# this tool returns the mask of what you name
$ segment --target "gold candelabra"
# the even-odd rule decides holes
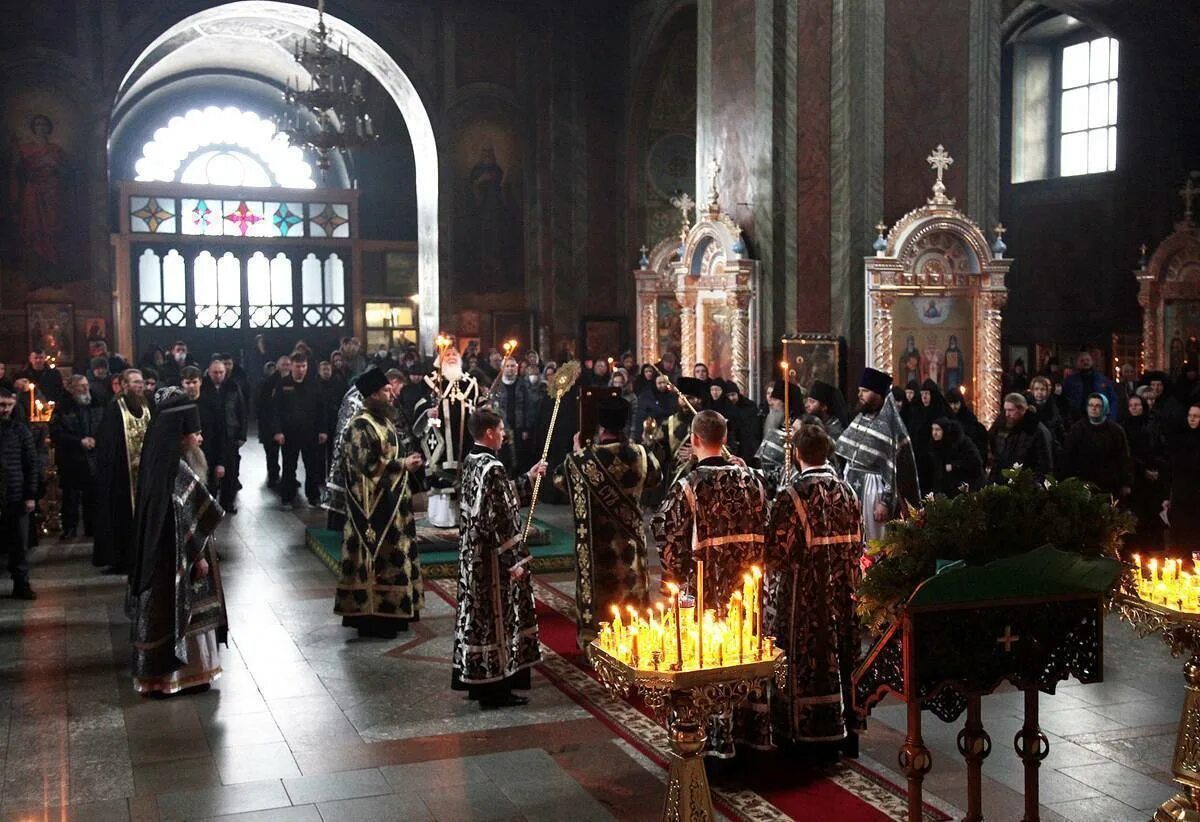
[[[1112,601],[1116,610],[1142,637],[1157,633],[1176,657],[1187,652],[1189,659],[1183,666],[1185,696],[1178,727],[1172,767],[1175,780],[1184,790],[1159,806],[1154,817],[1155,822],[1200,822],[1200,606],[1197,602],[1198,578],[1184,572],[1175,560],[1166,560],[1160,564],[1156,558],[1143,563],[1140,556],[1134,555],[1134,569]]]
[[[603,687],[614,696],[626,698],[636,689],[657,719],[667,729],[670,748],[669,783],[661,817],[668,822],[713,820],[711,794],[703,764],[709,718],[731,712],[774,677],[781,687],[787,666],[782,652],[762,630],[762,571],[755,566],[743,576],[744,585],[731,596],[724,618],[704,608],[703,563],[697,561],[697,597],[685,604],[678,587],[671,583],[668,604],[660,602],[643,617],[638,610],[627,606],[625,619],[620,608],[614,605],[614,620],[602,623],[600,635],[588,646],[588,655]]]

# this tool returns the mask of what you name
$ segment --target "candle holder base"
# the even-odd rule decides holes
[[[710,789],[704,765],[704,751],[707,744],[707,733],[702,725],[679,722],[669,731],[670,752],[669,777],[662,817],[665,822],[687,822],[714,819]]]
[[[1200,813],[1189,794],[1185,791],[1164,802],[1156,811],[1154,817],[1154,822],[1200,822]]]

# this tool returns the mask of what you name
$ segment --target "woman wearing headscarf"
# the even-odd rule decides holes
[[[1194,552],[1200,551],[1200,463],[1200,403],[1193,403],[1186,410],[1185,427],[1170,439],[1170,497],[1164,507],[1169,520],[1167,546],[1168,553],[1173,556],[1192,557]]]
[[[148,428],[140,462],[135,525],[136,553],[130,575],[127,606],[131,620],[134,688],[140,693],[165,695],[206,689],[221,673],[218,645],[227,642],[227,622],[217,554],[212,545],[212,536],[224,512],[206,489],[207,464],[200,448],[202,438],[198,405],[178,387],[161,388],[156,399],[157,411]]]
[[[917,394],[907,411],[909,415],[907,425],[914,452],[918,465],[918,474],[922,488],[928,487],[932,480],[927,471],[930,453],[930,430],[934,420],[946,416],[947,410],[939,385],[931,379],[926,379],[919,387]]]
[[[1090,483],[1120,499],[1127,497],[1132,490],[1133,464],[1124,430],[1117,423],[1110,421],[1108,399],[1103,393],[1094,392],[1088,396],[1085,408],[1086,416],[1071,426],[1063,448],[1063,469],[1061,473],[1063,477],[1077,477]]]
[[[947,391],[945,398],[947,409],[946,415],[949,419],[957,421],[962,427],[964,434],[974,445],[986,465],[989,452],[988,446],[989,442],[987,429],[977,418],[964,395],[962,387]]]
[[[964,486],[971,491],[982,487],[984,481],[983,460],[973,442],[965,436],[961,423],[943,415],[930,424],[930,440],[925,474],[929,479],[927,484],[923,481],[921,489],[951,497],[961,494]]]
[[[1164,479],[1167,460],[1165,438],[1158,422],[1148,411],[1143,398],[1134,392],[1126,399],[1126,412],[1121,423],[1128,441],[1133,462],[1133,483],[1128,506],[1138,519],[1136,531],[1125,538],[1126,548],[1156,550],[1162,547],[1163,528],[1161,519],[1158,515],[1166,495]]]

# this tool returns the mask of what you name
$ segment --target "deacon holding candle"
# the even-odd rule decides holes
[[[828,462],[834,444],[821,425],[803,425],[795,440],[802,471],[773,500],[767,533],[766,572],[765,634],[775,637],[789,659],[786,684],[774,692],[771,706],[772,738],[775,743],[818,746],[825,755],[836,760],[839,748],[856,755],[858,723],[851,708],[851,673],[859,660],[860,626],[854,610],[853,593],[861,577],[860,562],[863,552],[860,505],[854,492]]]
[[[659,548],[664,584],[674,584],[697,593],[697,618],[703,620],[704,610],[715,610],[721,618],[734,592],[741,589],[744,570],[755,564],[761,564],[765,540],[766,492],[757,475],[741,463],[721,455],[727,432],[725,419],[715,411],[703,410],[693,418],[689,442],[697,461],[695,469],[674,483],[652,525]],[[709,730],[710,753],[727,759],[734,755],[733,716],[722,715]],[[700,580],[696,571],[702,561],[704,601],[699,600]]]

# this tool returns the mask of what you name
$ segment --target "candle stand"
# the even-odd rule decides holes
[[[634,667],[611,654],[594,641],[588,648],[589,658],[603,687],[613,696],[625,699],[636,689],[659,722],[667,729],[671,753],[668,786],[662,817],[665,822],[697,822],[714,819],[710,790],[703,763],[707,737],[706,727],[711,716],[735,710],[753,693],[763,691],[772,677],[781,686],[787,669],[783,654],[778,648],[769,648],[763,659],[680,671],[670,669],[658,659],[659,669]],[[650,659],[661,656],[656,650]]]
[[[1175,658],[1186,652],[1190,657],[1183,667],[1185,683],[1185,697],[1178,728],[1172,768],[1175,780],[1182,785],[1183,790],[1160,806],[1154,817],[1155,822],[1200,822],[1200,613],[1186,613],[1178,609],[1148,601],[1137,595],[1136,587],[1126,584],[1113,599],[1113,605],[1123,619],[1131,625],[1140,636],[1159,634]]]

